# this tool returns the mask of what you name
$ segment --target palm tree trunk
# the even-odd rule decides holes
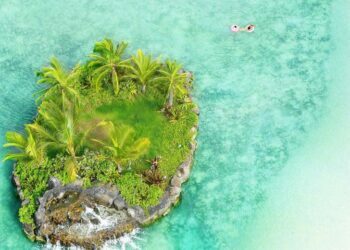
[[[144,83],[142,86],[142,93],[145,93],[146,91],[146,85]]]
[[[112,70],[112,81],[115,95],[116,93],[116,96],[119,92],[119,81],[117,73],[114,67]]]
[[[94,83],[95,87],[95,92],[98,93],[99,93],[100,89],[99,83],[95,82],[97,83]]]
[[[169,93],[168,100],[168,107],[170,107],[170,109],[173,105],[174,94],[172,88]]]
[[[117,170],[119,174],[122,173],[122,169],[123,171],[121,164],[118,163],[117,166]]]
[[[68,150],[72,160],[74,167],[75,172],[78,172],[79,169],[78,162],[77,162],[75,150],[73,146],[69,146],[68,144]]]
[[[69,181],[75,181],[77,177],[78,167],[78,163],[75,157],[72,156],[68,158],[65,163],[65,166]]]

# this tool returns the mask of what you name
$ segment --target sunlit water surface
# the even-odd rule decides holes
[[[52,1],[0,0],[0,136],[0,145],[4,142],[3,134],[8,130],[22,130],[23,124],[32,121],[36,109],[32,95],[36,90],[34,71],[46,63],[51,55],[55,55],[71,66],[88,53],[96,40],[109,36],[116,40],[130,41],[130,50],[141,48],[154,54],[177,59],[196,74],[195,97],[201,108],[199,146],[191,178],[185,187],[182,202],[170,215],[143,231],[107,246],[149,249],[297,249],[318,249],[342,236],[339,250],[350,242],[345,238],[350,222],[346,220],[350,205],[347,184],[349,171],[345,156],[349,147],[346,126],[350,123],[346,118],[327,122],[347,115],[344,105],[349,104],[345,95],[349,89],[341,76],[345,72],[331,67],[347,52],[334,52],[340,43],[335,38],[342,30],[332,28],[343,20],[333,10],[342,4],[342,0],[276,1],[246,0],[200,1],[140,1],[132,0],[110,1]],[[2,164],[0,171],[0,249],[24,249],[41,248],[26,239],[22,232],[16,216],[19,204],[10,181],[11,164]],[[228,27],[234,22],[243,25],[254,23],[257,27],[254,33],[231,34]],[[329,131],[337,130],[338,142]],[[342,150],[334,150],[340,142]],[[336,196],[333,203],[326,200]],[[345,58],[341,62],[344,68]],[[332,156],[326,157],[325,152]]]

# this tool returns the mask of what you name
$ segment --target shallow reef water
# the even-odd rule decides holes
[[[264,238],[264,234],[256,229],[267,230],[262,225],[275,220],[274,215],[263,211],[267,208],[272,208],[284,194],[270,191],[281,187],[272,183],[282,175],[279,185],[292,185],[284,171],[293,176],[294,172],[289,172],[297,155],[303,154],[302,148],[308,141],[310,134],[321,126],[331,112],[334,98],[330,98],[334,84],[342,79],[335,78],[329,62],[337,43],[333,36],[334,6],[340,6],[344,1],[315,0],[265,1],[258,0],[186,1],[167,1],[155,0],[147,1],[125,0],[116,1],[106,0],[55,1],[1,0],[0,5],[0,145],[4,142],[4,133],[8,130],[23,130],[23,124],[31,121],[36,111],[34,94],[37,89],[34,72],[47,62],[50,56],[55,55],[70,67],[90,52],[94,42],[107,36],[116,40],[127,40],[130,44],[129,52],[141,48],[156,55],[175,58],[183,63],[187,69],[193,71],[196,77],[194,96],[200,107],[200,131],[198,139],[199,144],[191,177],[185,188],[182,201],[167,217],[147,228],[118,241],[108,243],[107,249],[259,249],[259,244],[248,245],[251,231],[259,239]],[[38,249],[42,247],[27,240],[21,230],[17,217],[18,201],[10,181],[11,165],[7,163],[0,166],[0,249]],[[256,25],[255,33],[230,33],[230,26],[233,22],[243,26],[252,23]],[[267,245],[265,249],[289,249],[287,239],[283,244]],[[302,158],[297,166],[308,165],[307,159]],[[302,198],[295,201],[303,203]]]

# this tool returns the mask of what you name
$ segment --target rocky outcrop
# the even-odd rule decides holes
[[[62,186],[61,185],[60,181],[55,177],[50,177],[49,181],[48,182],[48,189],[52,189],[58,187]]]
[[[47,240],[54,244],[58,242],[64,245],[77,245],[82,246],[87,249],[92,249],[97,246],[100,246],[105,241],[109,239],[121,236],[125,233],[130,232],[135,228],[140,226],[139,222],[129,212],[127,206],[120,206],[119,201],[124,201],[116,187],[112,185],[105,185],[95,186],[87,189],[83,189],[81,183],[78,182],[63,186],[57,183],[51,190],[46,191],[40,200],[40,204],[35,216],[35,223],[37,227],[35,234],[38,240]]]
[[[175,204],[179,201],[182,189],[182,184],[188,180],[190,173],[192,160],[196,146],[195,138],[197,131],[197,127],[193,127],[191,131],[193,135],[192,141],[189,146],[190,148],[190,153],[187,159],[178,168],[175,174],[169,182],[167,189],[157,205],[144,209],[138,206],[128,206],[115,185],[99,185],[84,189],[81,182],[77,181],[71,184],[66,185],[62,185],[58,179],[54,177],[49,178],[48,189],[38,201],[39,207],[35,214],[35,230],[29,225],[23,225],[24,230],[28,236],[30,238],[42,241],[48,241],[54,244],[59,241],[61,245],[69,246],[74,245],[82,246],[87,249],[94,249],[103,244],[106,240],[122,236],[124,234],[130,232],[136,228],[148,225],[160,217],[166,215]],[[13,181],[17,188],[18,193],[23,202],[25,202],[20,186],[19,178],[13,175]]]

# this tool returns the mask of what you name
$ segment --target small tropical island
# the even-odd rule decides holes
[[[94,44],[93,51],[85,62],[67,70],[54,56],[48,65],[37,72],[38,82],[43,87],[37,96],[38,111],[33,123],[25,125],[24,132],[7,132],[4,146],[12,149],[4,158],[14,162],[13,179],[21,201],[19,212],[19,219],[27,236],[33,240],[68,246],[73,245],[91,249],[101,246],[106,240],[115,239],[140,227],[145,227],[164,215],[180,200],[181,185],[188,179],[196,143],[195,139],[198,127],[198,108],[191,98],[193,76],[191,72],[187,71],[176,61],[155,58],[139,49],[134,55],[126,56],[127,42],[115,44],[107,38]]]

